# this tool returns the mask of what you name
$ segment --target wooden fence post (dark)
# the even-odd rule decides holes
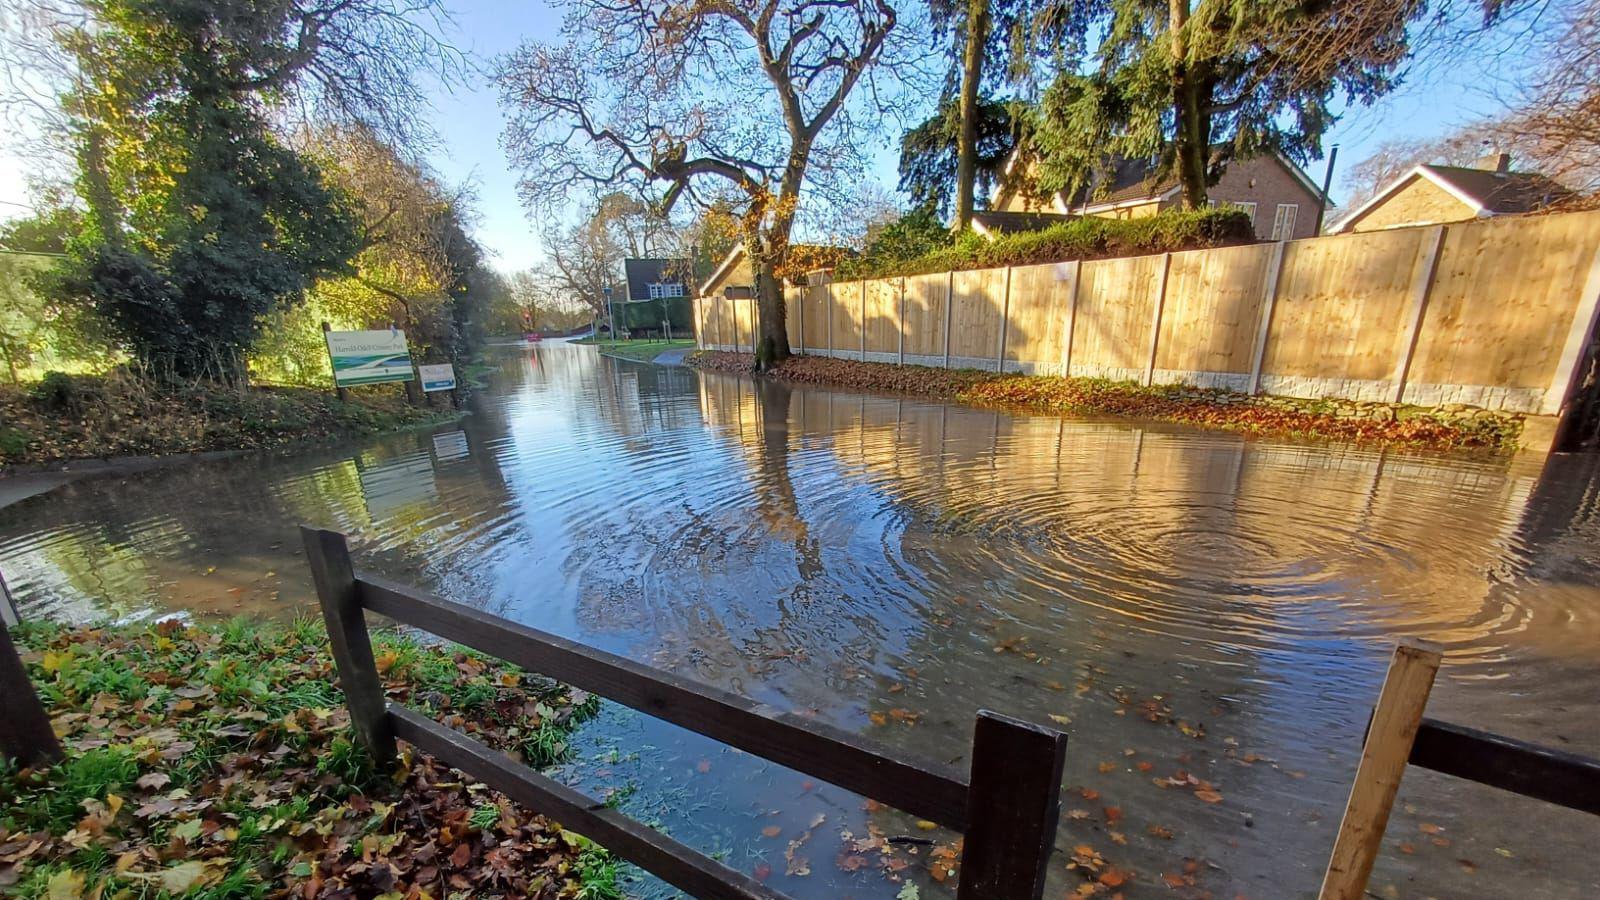
[[[348,390],[344,387],[338,386],[337,381],[337,376],[336,372],[333,376],[335,383],[335,391],[337,399],[342,403],[348,401]],[[326,335],[332,330],[330,322],[322,321],[321,328],[325,336],[325,344],[327,340]],[[332,352],[330,347],[329,351],[330,369],[332,366]]]
[[[1063,732],[980,709],[976,723],[969,783],[968,822],[964,837],[958,900],[1039,900],[1044,889],[1046,868],[1055,837],[1060,805],[1060,790],[1067,739]]]
[[[345,537],[340,532],[301,526],[301,531],[341,684],[358,739],[382,769],[390,766],[396,757],[396,746],[382,683],[377,671]]]
[[[5,625],[0,622],[0,753],[24,765],[54,761],[62,756],[61,746],[53,731],[48,714],[34,689]]]

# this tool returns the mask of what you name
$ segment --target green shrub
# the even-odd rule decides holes
[[[1173,210],[1149,217],[1123,220],[1093,217],[1076,218],[1041,230],[1002,234],[991,241],[970,231],[912,258],[900,258],[888,253],[874,255],[871,246],[861,258],[840,266],[835,279],[847,280],[1127,256],[1131,256],[1250,243],[1256,240],[1248,215],[1235,208],[1210,208],[1201,210]]]

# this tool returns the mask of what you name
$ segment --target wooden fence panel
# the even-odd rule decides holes
[[[753,300],[736,299],[729,302],[733,309],[735,341],[737,348],[743,351],[753,351]]]
[[[899,307],[901,279],[879,279],[867,281],[865,307],[866,351],[870,360],[891,362],[897,361],[900,336]]]
[[[1216,373],[1212,377],[1187,379],[1204,382],[1204,386],[1247,390],[1256,334],[1260,326],[1265,280],[1275,244],[1261,244],[1172,254],[1154,372],[1155,382],[1173,381],[1177,373]]]
[[[1008,371],[1018,370],[1040,374],[1059,374],[1064,322],[1071,286],[1070,280],[1061,280],[1063,267],[1057,263],[1013,268],[1011,276],[1010,298],[1007,307],[1007,318],[1005,358]]]
[[[1536,412],[1553,378],[1571,323],[1573,309],[1596,262],[1596,248],[1600,241],[1600,210],[1577,214],[1503,219],[1448,228],[1407,382],[1405,401],[1429,404],[1456,402]]]
[[[907,363],[927,365],[941,365],[944,348],[944,327],[949,277],[945,272],[906,277],[905,320],[905,351]]]
[[[829,286],[825,284],[813,284],[805,287],[802,301],[804,305],[803,324],[807,353],[815,354],[824,353],[828,346],[828,337],[831,312],[829,305]]]
[[[736,338],[734,305],[732,301],[725,299],[713,301],[716,308],[715,317],[715,325],[718,342],[726,349],[735,349]]]
[[[999,344],[1002,310],[1005,298],[1007,270],[1000,268],[955,272],[953,283],[953,303],[950,319],[950,364],[952,368],[995,368]]]
[[[1405,340],[1414,298],[1413,287],[1431,229],[1411,229],[1343,235],[1288,243],[1286,247],[1275,308],[1262,367],[1262,389],[1269,393],[1308,397],[1339,396],[1363,400],[1388,400],[1393,373]]]
[[[1071,355],[1073,374],[1121,379],[1141,379],[1147,367],[1154,307],[1163,269],[1163,256],[1144,256],[1084,262],[1082,267]]]
[[[832,334],[833,355],[859,359],[861,345],[861,299],[862,283],[858,281],[833,283],[831,295]]]

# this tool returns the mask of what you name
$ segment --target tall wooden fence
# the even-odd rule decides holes
[[[882,362],[1136,380],[1146,384],[1179,382],[1256,393],[1439,405],[1461,403],[1514,412],[1555,414],[1563,402],[1593,328],[1600,283],[1600,211],[1372,232],[1138,257],[988,269],[790,288],[786,298],[788,332],[794,352]],[[699,298],[695,306],[698,340],[702,348],[751,351],[756,331],[755,301]]]

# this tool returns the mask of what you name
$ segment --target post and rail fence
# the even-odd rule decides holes
[[[986,711],[977,716],[969,779],[938,764],[895,758],[861,738],[697,683],[436,597],[353,568],[344,534],[303,526],[303,538],[352,720],[361,743],[379,760],[393,759],[398,738],[475,778],[532,811],[547,815],[696,898],[781,898],[785,896],[747,876],[406,707],[387,701],[376,668],[364,614],[373,612],[611,700],[964,833],[958,900],[1035,900],[1043,894],[1046,866],[1055,838],[1067,736],[1061,731]]]
[[[499,791],[526,808],[548,816],[696,897],[782,900],[782,894],[434,720],[386,699],[373,654],[365,615],[368,611],[464,645],[965,833],[958,900],[1040,898],[1055,834],[1067,736],[1059,731],[982,710],[977,717],[969,779],[940,765],[894,758],[859,737],[442,599],[353,568],[345,536],[335,531],[301,528],[341,684],[359,742],[379,761],[394,760],[399,739]],[[1428,718],[1423,714],[1442,656],[1429,644],[1411,641],[1396,648],[1372,717],[1318,900],[1359,900],[1364,897],[1405,768],[1410,764],[1600,817],[1600,760]],[[4,622],[0,622],[0,753],[23,764],[48,764],[63,753]]]

